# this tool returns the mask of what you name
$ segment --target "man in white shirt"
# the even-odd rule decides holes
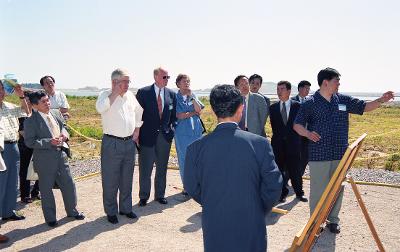
[[[68,112],[70,107],[66,97],[64,93],[59,91],[55,91],[55,79],[51,76],[46,75],[48,76],[45,76],[40,79],[40,83],[43,87],[47,94],[49,98],[50,104],[50,108],[53,109],[59,109],[65,119],[69,118],[69,116],[70,116]]]
[[[96,103],[96,109],[101,114],[103,131],[103,136],[101,150],[101,169],[103,192],[103,203],[105,212],[110,223],[114,224],[118,223],[117,213],[119,208],[119,215],[120,214],[132,219],[137,218],[136,214],[132,212],[132,189],[133,175],[135,160],[135,143],[138,139],[140,128],[142,124],[142,117],[143,109],[137,101],[132,92],[128,90],[130,82],[130,77],[126,71],[121,69],[116,69],[111,73],[112,88],[104,91],[100,93]],[[117,197],[119,189],[119,207],[118,206]]]

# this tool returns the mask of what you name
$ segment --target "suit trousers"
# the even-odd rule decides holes
[[[308,139],[304,137],[301,137],[301,154],[300,152],[301,157],[300,157],[301,175],[303,176],[308,163]]]
[[[76,210],[77,200],[75,184],[72,178],[66,154],[62,151],[56,151],[49,164],[43,163],[34,163],[37,172],[39,177],[39,186],[41,194],[41,203],[44,216],[46,223],[56,221],[56,206],[53,192],[52,190],[55,183],[57,183],[61,191],[64,203],[65,210],[68,216],[72,217],[77,215],[78,211]]]
[[[17,195],[17,189],[18,171],[20,163],[19,158],[19,151],[16,143],[9,144],[5,142],[4,146],[4,150],[1,154],[7,168],[6,171],[0,171],[0,217],[5,218],[12,216],[16,207]]]
[[[135,145],[132,139],[123,140],[114,138],[104,135],[102,140],[101,153],[101,171],[103,194],[103,204],[105,213],[112,216],[117,214],[118,212],[127,213],[132,212],[132,189],[135,160]],[[117,201],[118,191],[119,193],[119,208]]]
[[[38,181],[35,181],[32,191],[30,191],[30,189],[31,181],[26,179],[27,175],[28,168],[32,157],[33,151],[32,149],[27,147],[24,143],[18,143],[18,146],[20,154],[20,169],[19,174],[20,190],[20,194],[21,200],[25,198],[34,197],[39,195],[39,185]]]
[[[168,164],[169,156],[171,145],[164,137],[161,132],[159,132],[157,138],[155,146],[149,147],[145,146],[141,146],[139,156],[139,186],[140,184],[139,197],[141,199],[148,200],[150,195],[151,185],[151,176],[153,168],[154,162],[156,165],[155,179],[154,184],[155,192],[154,199],[165,198],[166,180],[167,168]]]
[[[287,185],[290,178],[290,180],[293,188],[297,196],[303,196],[304,194],[302,182],[302,178],[300,164],[300,154],[293,151],[293,150],[289,144],[286,143],[280,146],[282,147],[278,150],[276,146],[273,146],[275,158],[276,163],[282,174],[283,179],[282,190],[282,198],[287,196],[289,192]]]
[[[310,199],[309,203],[310,207],[310,216],[311,216],[317,204],[336,169],[340,161],[341,160],[335,160],[331,161],[309,161],[310,175]],[[343,197],[344,186],[342,186],[336,202],[333,207],[327,219],[331,223],[339,223],[339,219],[338,217],[342,203]]]

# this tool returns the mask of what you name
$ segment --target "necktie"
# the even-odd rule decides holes
[[[287,123],[287,115],[286,106],[284,102],[282,102],[282,107],[281,111],[282,119],[285,126]]]
[[[162,109],[162,104],[161,93],[161,89],[160,87],[157,99],[157,102],[159,114],[160,119],[161,119],[163,110]]]
[[[244,96],[243,101],[244,99],[244,104],[242,114],[241,121],[240,119],[239,125],[240,129],[245,130],[246,126],[245,124],[246,116],[247,108],[246,103],[246,99]]]
[[[53,120],[55,119],[50,116],[52,115],[47,115],[47,119],[50,129],[51,132],[53,137],[59,137],[61,133],[59,128],[55,121]]]

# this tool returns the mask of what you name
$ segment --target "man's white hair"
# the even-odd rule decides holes
[[[127,72],[125,69],[118,68],[114,70],[111,75],[111,80],[115,80],[120,78],[124,76],[129,76],[128,70]]]

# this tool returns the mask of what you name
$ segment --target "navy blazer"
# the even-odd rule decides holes
[[[275,103],[271,105],[270,110],[270,121],[272,130],[272,134],[271,143],[274,150],[280,150],[284,144],[289,144],[292,150],[291,153],[298,153],[300,149],[300,137],[297,133],[293,128],[293,124],[299,109],[301,105],[298,101],[291,100],[290,110],[288,120],[286,125],[284,125],[280,110],[280,101]]]
[[[155,145],[157,137],[160,131],[168,142],[172,142],[174,135],[174,128],[176,125],[177,120],[176,115],[176,93],[169,89],[165,87],[164,90],[164,106],[161,121],[159,115],[157,102],[157,98],[155,93],[154,84],[147,86],[142,88],[137,91],[136,97],[139,103],[142,107],[144,111],[142,117],[143,124],[140,129],[139,140],[140,145],[151,147]]]
[[[240,251],[266,251],[266,233],[265,214],[270,211],[280,197],[282,186],[281,174],[274,160],[273,152],[267,139],[252,133],[241,130],[233,123],[224,123],[217,126],[213,132],[196,141],[188,147],[185,161],[184,188],[193,199],[202,205],[202,223],[205,251],[227,251],[231,252]]]

